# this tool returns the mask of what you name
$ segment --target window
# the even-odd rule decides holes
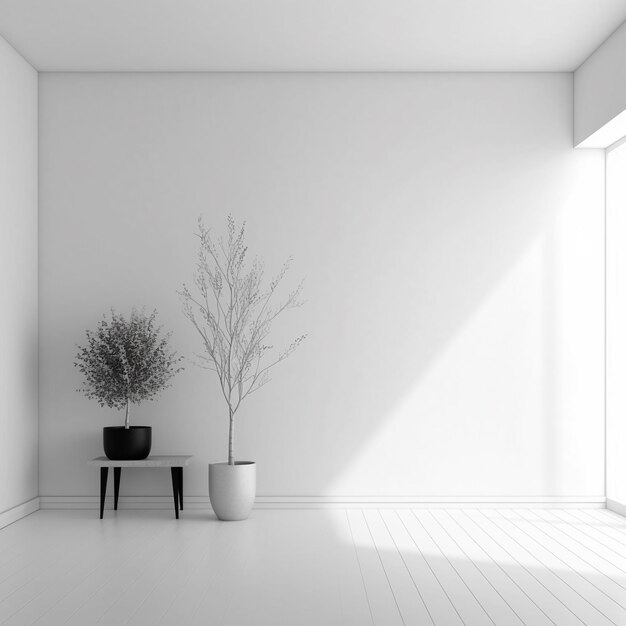
[[[607,149],[606,156],[606,443],[607,499],[621,503],[626,503],[626,138]]]

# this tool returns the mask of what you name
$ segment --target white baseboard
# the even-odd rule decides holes
[[[606,508],[606,500],[603,496],[591,497],[546,497],[542,496],[514,497],[426,497],[336,496],[321,497],[301,496],[257,496],[255,503],[255,509],[273,509],[277,508],[292,509],[365,508]],[[99,509],[99,496],[40,496],[40,509]],[[119,496],[119,509],[169,509],[173,507],[172,496]],[[210,506],[208,496],[185,496],[185,509],[209,510]],[[105,507],[110,510],[113,506],[113,496],[107,496]]]
[[[606,504],[606,508],[618,514],[626,517],[626,505],[616,501],[607,498]]]
[[[40,509],[40,500],[38,496],[28,501],[1,513],[0,514],[0,528],[3,528],[17,521],[22,518],[35,512]]]

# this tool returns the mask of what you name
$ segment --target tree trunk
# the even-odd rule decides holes
[[[229,429],[229,437],[228,460],[228,465],[234,465],[233,447],[234,429],[234,414],[231,407],[229,407],[230,418]]]
[[[126,406],[125,423],[125,429],[129,429],[130,428],[129,417],[129,408],[130,402],[128,398],[127,400]]]

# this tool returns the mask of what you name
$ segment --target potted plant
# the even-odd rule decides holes
[[[84,376],[84,387],[79,390],[88,398],[97,400],[101,406],[125,410],[124,426],[104,427],[103,432],[104,453],[112,460],[136,460],[145,458],[149,455],[151,447],[151,426],[130,426],[130,406],[156,397],[168,384],[171,378],[182,369],[176,365],[182,360],[169,347],[170,334],[161,337],[161,328],[156,326],[156,310],[149,315],[134,309],[128,319],[112,310],[110,320],[104,315],[94,331],[86,330],[86,345],[80,347],[76,357],[75,365]]]
[[[239,520],[247,518],[254,502],[256,491],[256,464],[252,461],[236,461],[234,454],[235,417],[243,401],[250,395],[268,382],[270,369],[293,353],[304,339],[304,335],[297,338],[285,349],[276,354],[266,342],[273,323],[279,315],[288,309],[300,306],[301,283],[278,304],[274,304],[277,290],[292,263],[289,258],[278,274],[264,285],[263,265],[257,257],[249,263],[245,241],[245,222],[239,227],[229,214],[226,240],[219,238],[216,242],[200,218],[198,235],[200,244],[193,291],[185,285],[180,293],[185,314],[200,335],[204,351],[199,364],[215,373],[226,405],[229,425],[227,462],[209,464],[209,495],[212,506],[218,518],[224,520]]]

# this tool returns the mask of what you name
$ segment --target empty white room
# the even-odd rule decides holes
[[[626,0],[0,0],[0,624],[300,626],[372,625],[626,625]]]

